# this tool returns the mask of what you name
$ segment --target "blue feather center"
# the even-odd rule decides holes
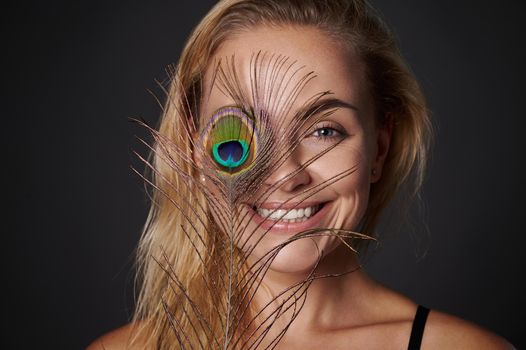
[[[212,149],[214,160],[221,165],[228,168],[235,168],[241,165],[245,162],[249,155],[247,143],[242,140],[236,139],[224,141],[213,146],[213,149]]]

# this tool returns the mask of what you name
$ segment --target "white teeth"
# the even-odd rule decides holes
[[[257,211],[260,216],[273,220],[277,220],[288,221],[289,223],[305,221],[313,215],[320,209],[320,205],[317,205],[309,207],[296,209],[284,210],[286,209],[270,209],[258,208]]]

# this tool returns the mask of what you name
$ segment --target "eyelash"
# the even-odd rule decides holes
[[[339,126],[332,123],[327,123],[315,128],[316,129],[307,136],[310,137],[314,137],[318,139],[320,141],[330,141],[336,139],[340,139],[345,137],[348,136],[346,132],[342,130]],[[315,136],[315,134],[320,132],[322,130],[328,130],[334,133],[334,134],[329,136],[323,135]]]

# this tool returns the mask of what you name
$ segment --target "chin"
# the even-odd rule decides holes
[[[323,236],[322,237],[306,238],[300,238],[287,244],[281,248],[271,263],[269,269],[272,272],[289,274],[294,275],[303,275],[307,276],[316,269],[316,267],[322,263],[324,258],[336,248],[340,244],[339,240],[333,237]],[[255,255],[262,256],[267,252],[258,252],[254,251]]]

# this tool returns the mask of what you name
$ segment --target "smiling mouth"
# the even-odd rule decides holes
[[[280,208],[271,209],[252,207],[253,210],[261,217],[266,220],[274,221],[278,221],[284,223],[297,223],[304,222],[308,220],[321,210],[325,203],[320,203],[313,205],[309,206],[300,208],[292,208],[288,209]]]

